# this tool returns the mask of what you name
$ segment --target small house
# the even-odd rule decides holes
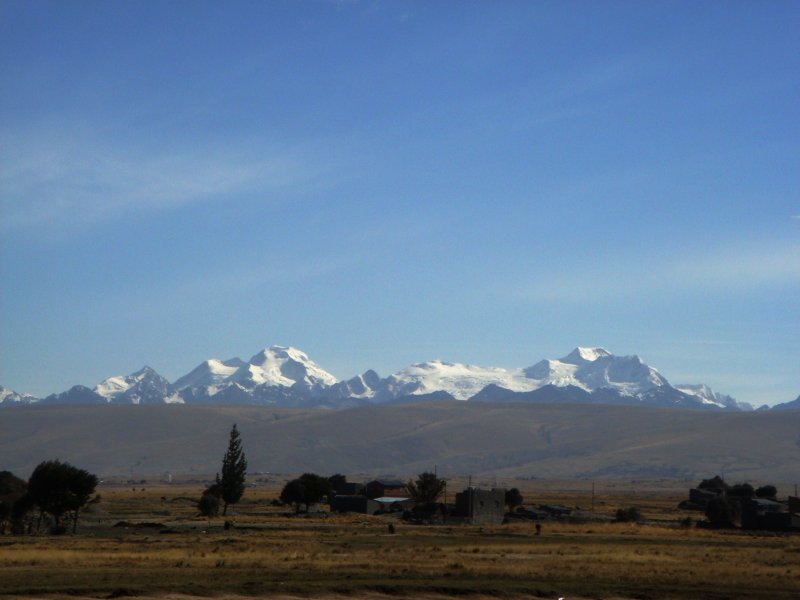
[[[372,499],[382,497],[407,497],[408,493],[406,487],[406,482],[394,479],[377,479],[367,483],[365,487],[367,497]]]
[[[482,490],[474,487],[468,487],[462,492],[456,494],[455,509],[452,515],[466,518],[469,523],[478,525],[491,524],[501,524],[505,517],[505,489]]]
[[[331,512],[344,513],[350,512],[364,514],[376,514],[382,510],[381,504],[360,494],[354,495],[340,495],[332,496],[330,503],[330,508]]]

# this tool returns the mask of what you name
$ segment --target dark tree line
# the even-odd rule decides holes
[[[73,533],[76,531],[80,513],[91,502],[99,501],[99,497],[93,497],[98,483],[97,477],[87,471],[58,460],[49,460],[41,463],[36,467],[27,482],[6,471],[0,472],[0,529],[9,529],[14,533],[23,533],[25,519],[33,510],[38,510],[37,531],[45,519],[49,519],[51,532],[58,533],[65,531],[67,524],[71,523]]]

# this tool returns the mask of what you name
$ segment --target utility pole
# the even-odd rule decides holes
[[[591,504],[591,511],[594,512],[595,510],[595,484],[596,483],[592,482]]]

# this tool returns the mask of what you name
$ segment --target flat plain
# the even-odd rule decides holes
[[[77,535],[0,536],[0,596],[7,598],[107,598],[129,596],[182,599],[188,596],[290,598],[439,598],[446,597],[684,599],[787,599],[800,597],[800,535],[715,531],[684,526],[683,520],[702,516],[676,508],[686,493],[685,482],[665,480],[598,481],[594,495],[586,481],[510,480],[497,483],[519,487],[528,505],[555,503],[590,509],[600,516],[612,516],[619,507],[637,506],[647,520],[643,524],[546,520],[538,537],[531,522],[492,526],[406,524],[396,516],[331,515],[323,511],[297,517],[272,504],[285,479],[274,477],[258,479],[227,517],[234,525],[226,531],[223,518],[201,519],[191,500],[197,498],[204,482],[186,480],[170,484],[108,479],[97,489],[103,499],[82,516]],[[451,480],[449,489],[460,489],[466,481]]]

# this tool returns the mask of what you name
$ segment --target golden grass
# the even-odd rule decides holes
[[[267,504],[275,495],[275,489],[249,489],[244,501],[235,507],[235,528],[225,532],[222,519],[200,520],[191,504],[172,498],[197,495],[197,489],[155,488],[142,490],[110,486],[100,490],[103,500],[95,513],[86,515],[77,535],[0,537],[0,594],[24,596],[63,594],[103,597],[112,594],[172,594],[267,596],[299,594],[305,596],[387,594],[411,596],[427,593],[523,597],[649,598],[656,599],[723,598],[786,599],[800,597],[800,535],[761,535],[679,528],[676,522],[686,514],[676,509],[670,493],[603,495],[597,511],[612,514],[617,507],[636,505],[658,517],[655,525],[544,522],[542,536],[536,536],[531,524],[479,527],[456,525],[431,527],[407,525],[387,517],[350,516],[295,518]],[[161,523],[173,533],[161,533],[159,528],[113,528],[119,520]],[[560,501],[556,491],[541,495],[542,502]],[[395,523],[396,534],[388,534],[388,522]]]

